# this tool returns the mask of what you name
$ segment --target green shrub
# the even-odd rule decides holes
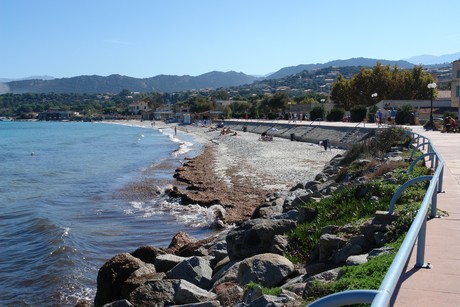
[[[343,118],[345,113],[344,109],[341,108],[337,108],[335,107],[327,114],[326,119],[329,121],[342,121]]]
[[[364,106],[354,106],[350,111],[350,120],[353,122],[362,122],[366,117],[367,112],[367,108]]]
[[[395,119],[396,123],[401,125],[406,124],[411,124],[411,121],[413,121],[415,117],[414,112],[415,112],[415,108],[411,105],[409,104],[405,104],[407,105],[401,105],[397,110]]]
[[[310,112],[310,118],[311,120],[322,119],[320,120],[324,119],[324,114],[325,112],[323,106],[315,106]]]

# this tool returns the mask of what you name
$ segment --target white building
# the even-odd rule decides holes
[[[142,112],[147,112],[151,110],[147,102],[143,101],[136,101],[138,102],[133,102],[129,104],[128,109],[131,114],[135,114],[136,115]]]

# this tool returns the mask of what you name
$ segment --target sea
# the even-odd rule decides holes
[[[173,171],[186,160],[200,154],[203,147],[190,136],[166,127],[153,126],[141,127],[129,123],[117,124],[94,122],[54,122],[2,121],[0,125],[0,290],[0,306],[73,306],[80,300],[94,301],[98,269],[108,260],[119,253],[131,252],[144,245],[167,247],[175,233],[182,231],[199,240],[210,235],[213,217],[209,210],[198,206],[183,206],[176,200],[170,198],[163,192],[174,184]]]

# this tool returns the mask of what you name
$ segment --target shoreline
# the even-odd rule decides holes
[[[285,139],[276,137],[271,141],[261,141],[258,134],[233,130],[231,134],[220,135],[222,131],[194,125],[182,126],[157,122],[153,128],[150,121],[131,120],[122,122],[107,122],[117,124],[127,124],[138,127],[158,129],[172,129],[177,128],[177,134],[185,133],[203,146],[203,150],[196,156],[190,159],[176,170],[177,187],[187,185],[187,188],[176,188],[176,195],[180,197],[187,203],[199,203],[207,207],[218,205],[224,209],[224,215],[222,219],[225,224],[236,224],[249,219],[256,208],[264,202],[268,194],[279,193],[284,193],[299,183],[305,183],[314,179],[316,175],[322,171],[325,164],[338,154],[343,154],[345,150],[335,148],[325,151],[323,147],[316,144],[301,142],[295,142]]]

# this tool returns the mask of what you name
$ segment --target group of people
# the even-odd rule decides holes
[[[261,135],[260,139],[258,140],[265,141],[273,141],[273,136],[268,134],[265,132],[264,131]]]
[[[221,131],[220,135],[222,136],[223,135],[229,134],[233,136],[237,136],[237,132],[235,131],[233,131],[229,128],[222,128]]]
[[[389,111],[390,112],[385,112],[388,114],[385,116],[384,115],[380,108],[376,113],[376,121],[379,127],[385,123],[385,117],[386,117],[387,117],[387,121],[389,125],[395,125],[396,117],[396,111],[394,108]]]
[[[444,120],[444,131],[442,132],[456,132],[458,128],[457,129],[457,125],[456,120],[452,117],[450,116],[446,116]]]

